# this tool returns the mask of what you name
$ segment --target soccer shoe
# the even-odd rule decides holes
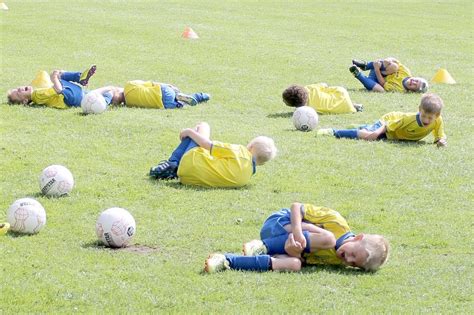
[[[168,161],[162,161],[156,166],[151,168],[149,174],[150,177],[157,179],[173,179],[177,178],[177,171],[178,167],[177,163]]]
[[[363,60],[359,60],[353,59],[352,62],[352,64],[360,68],[361,70],[365,71],[367,70],[366,66],[367,68],[367,62]]]
[[[353,105],[357,112],[362,112],[364,109],[363,104],[353,103]]]
[[[208,273],[214,273],[227,270],[230,269],[229,263],[226,258],[223,254],[214,253],[209,255],[205,262],[204,271]]]
[[[243,255],[246,256],[254,256],[267,254],[267,249],[263,242],[260,240],[253,240],[249,242],[248,242],[243,245]]]
[[[191,96],[195,99],[196,99],[197,103],[206,102],[210,100],[211,96],[209,94],[205,93],[196,93]]]
[[[87,86],[88,84],[89,79],[95,74],[96,70],[96,65],[91,65],[90,67],[83,72],[82,72],[79,80],[79,84],[80,84],[83,86]]]
[[[184,103],[188,105],[193,106],[197,105],[198,101],[192,96],[182,93],[178,93],[176,97],[179,103],[180,102]]]
[[[3,235],[5,235],[8,231],[10,227],[10,224],[8,223],[0,223],[0,236]]]
[[[354,65],[350,67],[349,66],[349,70],[355,77],[359,75],[361,71],[360,68],[355,65]]]
[[[332,128],[328,128],[326,129],[319,129],[316,134],[318,136],[334,136],[334,130]]]

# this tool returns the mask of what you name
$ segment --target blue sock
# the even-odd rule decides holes
[[[226,259],[229,261],[231,269],[239,270],[258,271],[267,271],[271,270],[271,259],[270,255],[249,256],[245,256],[230,254],[225,254]]]
[[[180,162],[185,153],[191,149],[198,146],[198,144],[189,137],[185,137],[178,146],[173,152],[168,160],[170,162],[175,162],[178,166]]]
[[[357,133],[357,129],[335,130],[337,129],[334,130],[334,136],[337,138],[345,138],[354,139],[358,139]]]
[[[374,70],[374,63],[372,62],[368,62],[366,66],[366,69],[369,70]],[[384,71],[385,69],[385,65],[384,67],[383,62],[380,69],[380,71]]]
[[[284,248],[285,247],[285,243],[288,237],[288,234],[282,234],[282,235],[269,238],[262,240],[267,249],[267,255],[283,254],[287,254]],[[304,251],[309,253],[310,251],[310,245],[309,232],[307,231],[303,231],[303,234],[306,240],[306,247]]]
[[[356,77],[364,86],[368,91],[372,90],[377,83],[377,82],[372,79],[365,76],[360,72]]]
[[[194,99],[195,98],[198,103],[205,102],[209,100],[210,99],[208,94],[206,93],[195,93],[191,95]]]
[[[81,73],[82,72],[63,72],[60,79],[71,82],[75,82],[78,83],[80,79]]]

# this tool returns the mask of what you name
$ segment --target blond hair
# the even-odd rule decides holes
[[[374,234],[365,234],[361,241],[361,244],[365,249],[368,255],[366,261],[362,267],[365,271],[375,271],[388,260],[389,252],[389,244],[387,240],[383,236]]]
[[[420,107],[424,112],[432,114],[440,114],[442,109],[444,105],[442,99],[437,95],[433,93],[427,93],[422,96],[421,100]]]
[[[257,165],[261,165],[272,159],[276,156],[277,149],[274,143],[273,139],[265,136],[259,136],[250,141],[250,143],[246,146],[255,158]]]

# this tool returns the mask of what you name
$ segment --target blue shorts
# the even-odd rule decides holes
[[[289,233],[284,229],[284,226],[291,224],[291,214],[290,209],[284,208],[274,213],[267,218],[262,227],[260,232],[260,236],[261,240]]]
[[[162,100],[165,109],[172,109],[182,107],[180,103],[176,101],[176,91],[170,87],[171,86],[165,84],[161,84]]]
[[[361,129],[366,130],[372,132],[373,132],[382,127],[382,123],[380,120],[371,125],[363,125],[358,127],[358,129]],[[386,139],[386,133],[382,133],[377,139]]]
[[[64,103],[69,106],[72,107],[79,107],[81,104],[82,99],[84,94],[82,89],[83,88],[78,85],[74,83],[60,79],[63,89],[61,93],[64,97]]]

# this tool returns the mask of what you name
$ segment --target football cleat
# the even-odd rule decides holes
[[[150,177],[157,179],[173,179],[177,178],[177,171],[178,167],[177,163],[168,161],[164,160],[166,161],[162,161],[156,166],[151,168],[149,174]]]
[[[214,273],[227,270],[230,269],[229,263],[225,256],[226,255],[215,253],[209,255],[205,262],[204,271],[208,273]]]
[[[252,256],[263,255],[267,254],[267,249],[263,242],[260,240],[253,240],[249,242],[248,242],[243,245],[243,255],[246,256]]]
[[[79,84],[80,84],[83,86],[87,86],[88,84],[89,79],[95,74],[96,70],[96,65],[91,65],[90,67],[83,72],[82,72],[79,80]]]

